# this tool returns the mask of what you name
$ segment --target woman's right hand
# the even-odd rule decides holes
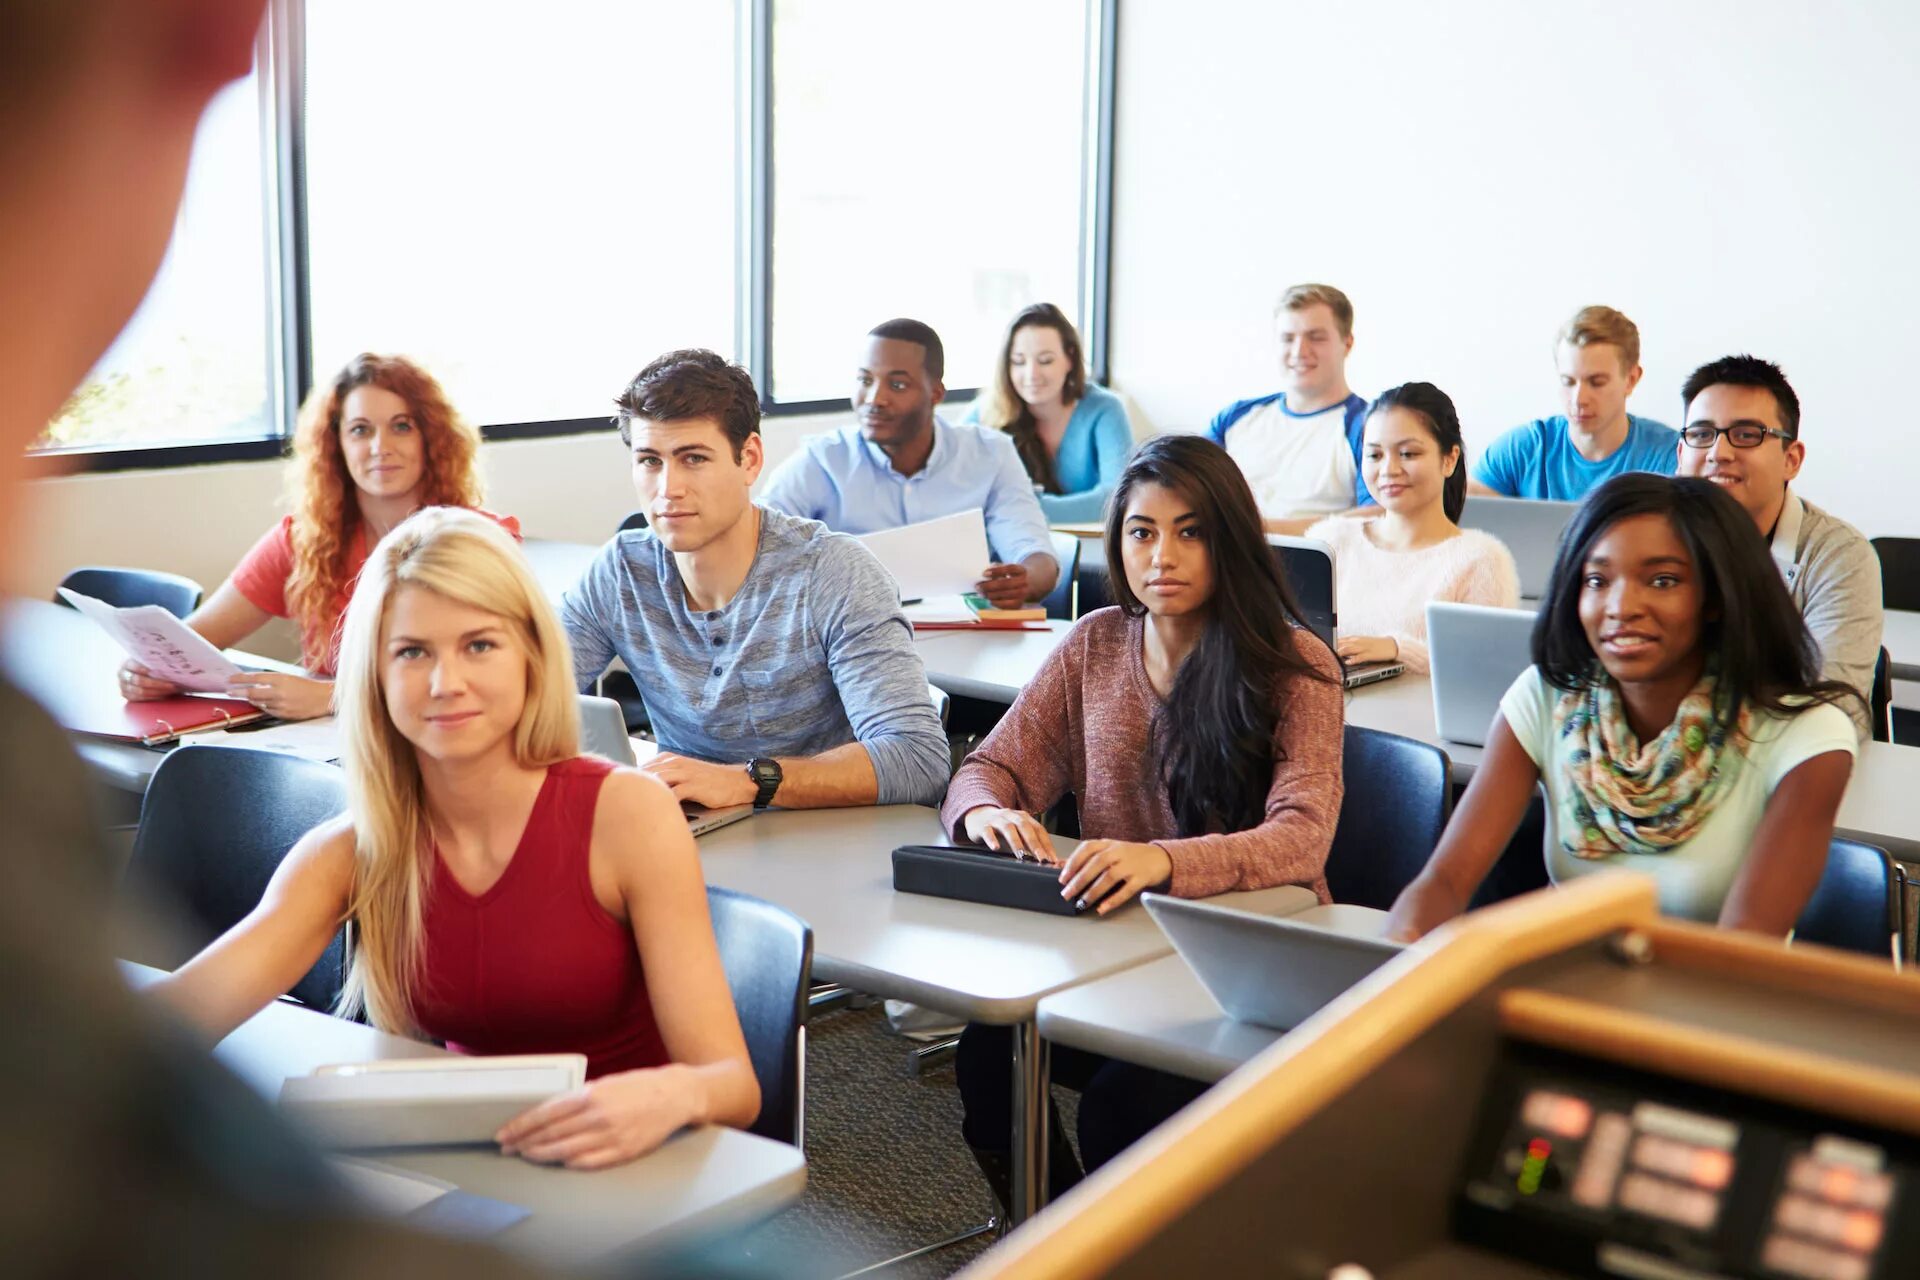
[[[155,676],[142,664],[129,658],[120,667],[118,675],[118,687],[123,697],[129,701],[140,701],[161,699],[180,695],[181,689],[176,684]]]
[[[989,848],[1045,863],[1056,864],[1060,861],[1049,834],[1033,815],[1022,810],[981,805],[969,811],[963,817],[963,828],[968,838]]]

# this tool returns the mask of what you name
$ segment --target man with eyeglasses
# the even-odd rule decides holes
[[[1788,487],[1803,466],[1805,450],[1799,436],[1800,410],[1797,397],[1778,365],[1747,354],[1720,358],[1695,370],[1683,384],[1684,422],[1678,453],[1678,474],[1701,477],[1721,487],[1752,516],[1821,651],[1823,678],[1841,681],[1861,694],[1862,706],[1847,705],[1863,738],[1871,732],[1865,702],[1870,699],[1883,626],[1880,569],[1871,544],[1857,529],[1796,496]]]

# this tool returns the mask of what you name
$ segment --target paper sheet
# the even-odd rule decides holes
[[[327,1162],[356,1198],[368,1208],[383,1216],[398,1217],[410,1214],[456,1189],[452,1184],[371,1161],[344,1157],[328,1157]]]
[[[910,624],[929,623],[977,623],[977,617],[961,595],[946,594],[928,597],[915,604],[904,606],[903,611]]]
[[[225,692],[230,679],[242,673],[240,668],[185,623],[156,604],[120,609],[66,588],[59,588],[60,595],[114,638],[132,658],[144,665],[155,675],[192,692]]]
[[[329,716],[311,720],[276,723],[260,729],[219,730],[197,735],[194,740],[198,744],[246,747],[276,751],[326,763],[339,761],[342,750],[339,727],[336,717]]]
[[[895,579],[902,600],[918,600],[962,594],[973,590],[991,560],[982,510],[978,508],[916,524],[859,536]]]

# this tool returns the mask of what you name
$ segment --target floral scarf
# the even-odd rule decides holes
[[[1554,707],[1553,724],[1558,757],[1569,786],[1560,803],[1557,826],[1561,847],[1576,858],[1599,859],[1617,854],[1666,854],[1695,835],[1739,776],[1751,738],[1751,709],[1743,705],[1728,730],[1714,728],[1720,706],[1717,662],[1710,662],[1699,683],[1682,699],[1673,723],[1644,748],[1635,740],[1617,684],[1602,673],[1584,688],[1562,694]]]

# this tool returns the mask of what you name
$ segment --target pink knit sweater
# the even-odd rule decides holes
[[[1172,861],[1171,893],[1186,898],[1297,883],[1330,902],[1324,871],[1342,797],[1343,694],[1336,662],[1325,645],[1305,631],[1294,632],[1304,654],[1330,681],[1298,674],[1285,681],[1277,696],[1276,759],[1262,823],[1246,831],[1181,837],[1164,786],[1157,775],[1149,728],[1162,702],[1148,679],[1143,656],[1144,620],[1107,607],[1085,617],[1066,635],[999,724],[955,772],[941,813],[943,823],[957,839],[964,814],[984,804],[1042,813],[1068,792],[1076,797],[1083,836],[1158,843]]]
[[[1314,524],[1305,536],[1328,544],[1334,551],[1339,635],[1344,636],[1385,636],[1393,638],[1410,673],[1425,674],[1429,671],[1425,606],[1430,601],[1479,604],[1504,608],[1518,607],[1519,581],[1514,559],[1502,542],[1481,530],[1466,530],[1436,545],[1411,551],[1393,551],[1376,546],[1368,536],[1372,519],[1333,517]]]

